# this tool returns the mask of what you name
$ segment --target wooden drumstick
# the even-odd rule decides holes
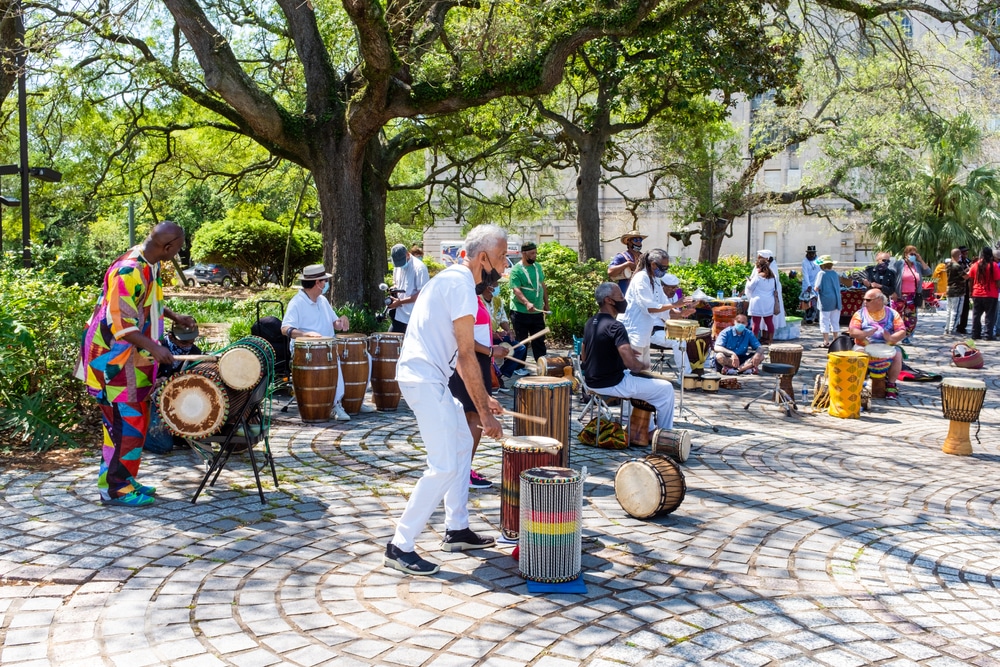
[[[514,344],[514,347],[519,347],[540,337],[546,335],[544,334],[550,333],[550,329],[547,327],[542,330],[528,337],[521,341]]]
[[[536,364],[534,363],[525,361],[515,358],[511,356],[508,356],[503,358],[504,361],[509,360],[525,366],[534,371]]]
[[[547,422],[547,418],[527,414],[504,409],[502,412],[503,415],[508,415],[512,417],[539,424],[544,426]]]
[[[173,355],[174,361],[215,361],[219,358],[214,355],[204,354],[206,355]]]

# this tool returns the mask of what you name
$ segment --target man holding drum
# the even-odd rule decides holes
[[[656,428],[671,430],[673,422],[674,388],[668,380],[637,376],[635,373],[647,371],[649,366],[642,361],[640,352],[633,347],[624,324],[615,318],[626,309],[626,301],[617,283],[604,282],[595,289],[595,297],[599,305],[599,312],[586,322],[581,353],[581,364],[587,387],[602,395],[619,397],[625,399],[639,399],[651,404],[656,408]]]
[[[456,369],[462,379],[479,416],[483,434],[493,438],[502,437],[502,427],[495,415],[503,410],[487,393],[475,352],[474,325],[478,308],[477,293],[482,293],[489,283],[498,280],[505,261],[507,248],[506,231],[487,223],[474,228],[465,238],[466,255],[462,263],[450,265],[427,283],[414,307],[397,366],[396,378],[403,396],[415,416],[427,455],[427,468],[416,484],[384,555],[384,565],[412,575],[430,575],[439,571],[439,566],[420,557],[415,550],[415,540],[443,498],[445,507],[445,536],[441,549],[451,552],[485,548],[495,544],[495,538],[478,535],[469,528],[468,496],[473,440],[462,406],[448,388],[448,380]]]
[[[164,306],[159,262],[172,258],[184,245],[185,231],[174,222],[162,222],[156,226],[142,244],[133,248],[116,260],[105,273],[102,292],[84,334],[80,360],[76,375],[85,382],[88,392],[98,400],[102,413],[104,440],[98,485],[102,503],[135,507],[154,504],[155,488],[140,484],[136,479],[149,422],[150,410],[148,400],[153,390],[159,366],[172,364],[175,360],[169,349],[160,344],[165,317],[184,327],[196,327],[195,318],[177,314]]]
[[[887,298],[880,289],[874,288],[865,293],[862,308],[853,315],[849,327],[849,333],[856,343],[856,350],[863,351],[867,344],[884,344],[896,347],[906,336],[905,322],[898,312],[887,306]],[[896,382],[902,368],[902,352],[897,346],[891,365],[886,374],[885,392],[887,400],[898,400],[898,392]]]
[[[337,315],[327,298],[320,298],[329,291],[329,281],[332,277],[321,264],[307,266],[298,277],[302,288],[289,302],[281,327],[282,332],[290,338],[290,349],[294,354],[294,338],[335,338],[335,331],[347,331],[350,327],[348,317]],[[350,417],[340,404],[344,394],[344,381],[342,372],[338,372],[333,411],[334,418],[338,421],[349,421]],[[374,412],[375,408],[363,403],[360,408],[360,412]],[[340,361],[337,354],[338,366]]]
[[[396,244],[391,250],[391,258],[393,265],[393,285],[398,291],[395,298],[386,306],[390,310],[394,310],[391,331],[397,333],[406,333],[407,325],[415,302],[420,290],[429,279],[426,267],[418,260],[414,260],[403,244]]]

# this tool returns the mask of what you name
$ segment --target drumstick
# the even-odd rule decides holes
[[[173,355],[174,360],[179,361],[215,361],[219,358],[217,356],[205,354],[206,355]]]
[[[524,413],[517,412],[505,409],[503,409],[502,414],[512,416],[512,417],[539,424],[544,426],[547,422],[547,418],[535,416]]]
[[[521,341],[514,344],[514,347],[519,347],[540,337],[546,335],[544,334],[550,333],[550,329],[547,327],[542,330],[526,338]]]
[[[505,362],[507,360],[513,361],[519,364],[521,364],[531,369],[535,369],[535,363],[528,362],[509,356],[503,358]]]

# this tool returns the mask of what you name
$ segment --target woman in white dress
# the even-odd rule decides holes
[[[653,249],[643,254],[634,274],[630,280],[625,296],[628,305],[625,312],[619,318],[627,330],[631,346],[642,356],[642,360],[647,366],[650,362],[650,343],[653,327],[662,323],[663,318],[669,317],[668,311],[672,308],[662,288],[661,280],[669,267],[669,255],[663,249]]]
[[[775,309],[776,303],[780,306],[780,283],[776,275],[772,272],[768,259],[759,256],[754,273],[747,283],[746,292],[749,302],[748,310],[754,335],[760,339],[762,321],[767,330],[769,343],[776,328],[776,316]]]

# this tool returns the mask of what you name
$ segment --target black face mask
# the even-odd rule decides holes
[[[525,257],[525,260],[528,265],[533,265],[536,261],[537,258],[529,258]]]
[[[616,312],[620,314],[626,312],[627,305],[627,301],[623,299],[624,300],[614,300],[613,303],[614,303]]]
[[[481,281],[476,284],[475,290],[477,295],[483,294],[489,284],[498,282],[501,276],[501,274],[492,266],[492,262],[490,262],[491,266],[491,270],[487,273],[484,267],[481,270]]]

